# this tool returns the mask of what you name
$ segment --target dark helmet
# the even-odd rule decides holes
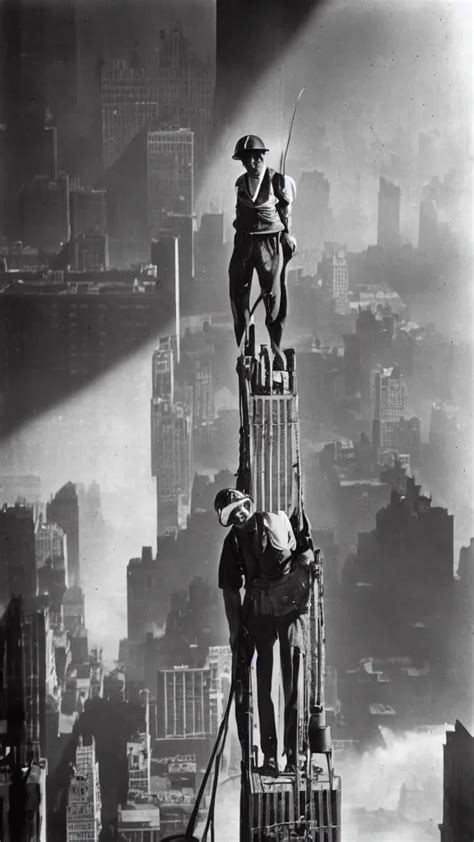
[[[248,502],[250,511],[253,502],[250,496],[233,488],[226,488],[218,492],[214,501],[214,506],[215,510],[218,515],[219,521],[223,526],[228,526],[231,513],[243,503]]]
[[[254,135],[246,135],[239,139],[236,144],[233,156],[232,156],[234,160],[241,160],[243,155],[247,152],[257,151],[264,152],[270,151],[266,148],[262,139]]]

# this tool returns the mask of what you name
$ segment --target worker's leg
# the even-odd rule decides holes
[[[261,743],[261,748],[265,758],[270,757],[277,758],[277,736],[275,722],[274,708],[271,696],[273,663],[273,650],[276,639],[276,631],[274,618],[270,616],[259,617],[254,627],[253,632],[257,654],[257,663],[256,667],[257,677],[257,695]]]
[[[249,235],[237,233],[234,240],[234,248],[229,267],[229,290],[236,340],[240,347],[249,319],[249,303],[254,263],[252,244],[252,239]]]
[[[270,339],[273,352],[284,360],[281,349],[281,342],[283,327],[286,315],[286,288],[282,299],[282,274],[284,263],[279,233],[272,235],[255,237],[255,267],[257,271],[261,288],[263,293],[263,299],[266,311],[266,324]]]
[[[288,762],[296,762],[297,758],[298,693],[298,688],[300,661],[300,647],[296,645],[299,641],[295,639],[295,627],[299,620],[294,614],[275,619],[280,646],[281,670],[285,706],[284,715],[284,749]]]

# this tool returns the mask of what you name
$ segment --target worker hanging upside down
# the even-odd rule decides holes
[[[246,171],[236,182],[236,208],[234,248],[229,267],[230,295],[237,345],[241,344],[250,316],[250,298],[253,270],[257,271],[266,313],[266,323],[277,368],[285,368],[285,359],[281,349],[281,339],[287,312],[287,293],[285,283],[286,265],[296,250],[296,240],[290,235],[290,219],[291,205],[296,195],[296,185],[292,178],[276,172],[265,165],[264,156],[268,150],[261,139],[253,134],[238,139],[232,159],[241,161]]]
[[[298,760],[297,743],[297,718],[299,653],[304,645],[303,615],[307,612],[312,576],[313,551],[309,546],[305,549],[298,547],[290,521],[285,512],[255,512],[252,498],[236,489],[224,489],[217,494],[214,505],[221,525],[232,527],[224,541],[219,568],[219,587],[223,590],[224,604],[230,632],[230,644],[234,653],[238,653],[244,631],[252,640],[257,652],[257,695],[263,763],[258,772],[275,777],[279,774],[277,756],[277,738],[274,709],[271,694],[274,645],[278,637],[280,646],[281,672],[285,704],[284,721],[284,752],[286,756],[286,774],[295,772]],[[242,604],[240,592],[245,582],[245,596]]]

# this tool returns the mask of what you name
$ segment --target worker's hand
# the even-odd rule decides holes
[[[284,231],[281,236],[281,240],[283,252],[286,259],[291,259],[295,253],[297,248],[297,242],[295,237],[288,233],[289,232]]]

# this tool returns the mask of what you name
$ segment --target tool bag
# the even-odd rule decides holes
[[[267,585],[267,594],[276,617],[282,617],[294,612],[300,615],[307,613],[313,579],[313,566],[305,556],[294,553],[291,559],[289,572],[282,575],[279,579],[270,581]]]
[[[314,580],[314,570],[308,553],[301,551],[298,547],[289,558],[283,558],[284,554],[276,552],[269,542],[267,532],[263,524],[262,514],[257,512],[257,527],[260,537],[259,543],[264,547],[259,561],[264,575],[254,579],[247,593],[247,598],[251,605],[250,612],[255,617],[263,617],[270,614],[276,617],[282,617],[293,613],[299,615],[307,613],[312,585]],[[272,575],[272,566],[275,571],[278,575]]]

